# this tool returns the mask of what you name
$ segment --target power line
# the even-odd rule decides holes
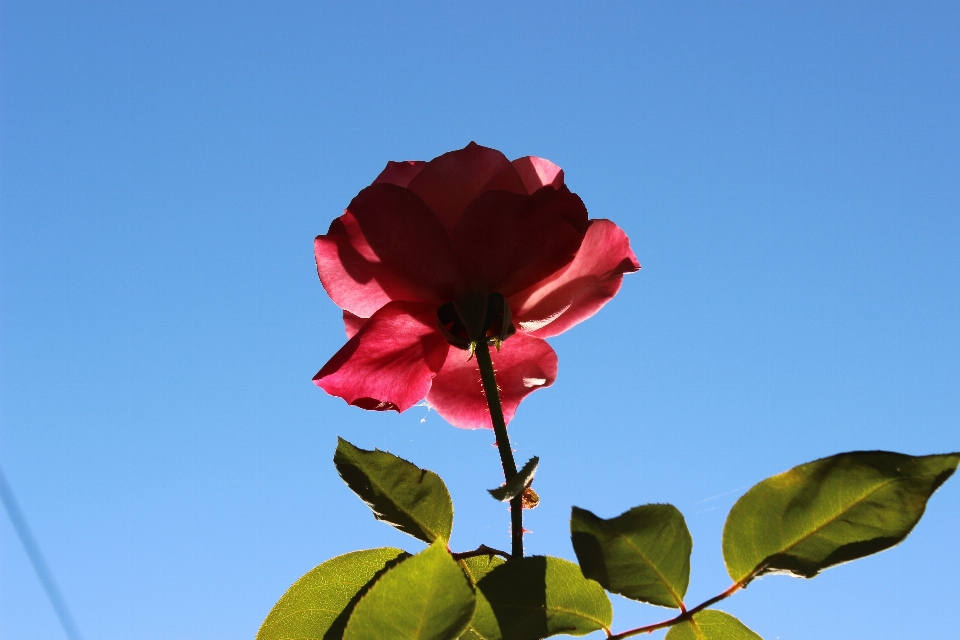
[[[45,591],[47,596],[57,615],[68,640],[83,640],[73,620],[50,571],[21,511],[1,468],[0,470],[0,498],[28,556],[31,563]]]

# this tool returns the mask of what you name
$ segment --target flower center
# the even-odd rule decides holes
[[[469,349],[471,344],[483,342],[498,345],[515,333],[516,329],[513,324],[509,305],[501,293],[470,292],[461,296],[454,301],[443,304],[437,309],[437,324],[440,331],[451,345],[465,350]]]

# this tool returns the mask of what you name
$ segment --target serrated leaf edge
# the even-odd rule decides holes
[[[508,502],[524,491],[533,481],[539,462],[539,456],[534,456],[528,461],[520,471],[509,480],[496,489],[487,490],[495,499],[501,502]]]
[[[366,551],[378,551],[382,550],[399,551],[397,555],[385,562],[384,567],[375,572],[373,577],[355,593],[331,624],[331,628],[338,618],[348,611],[352,614],[353,610],[379,580],[390,570],[412,556],[408,551],[394,547],[381,547],[344,553],[329,559],[314,567],[296,580],[273,606],[267,616],[261,624],[255,637],[259,639],[270,616],[287,594],[305,580],[310,573],[327,563],[351,554]],[[300,608],[289,612],[275,620],[275,625],[287,619],[303,612]],[[346,581],[336,580],[336,584],[347,585]]]
[[[519,610],[528,611],[541,611],[561,613],[567,614],[573,616],[595,623],[599,629],[603,630],[609,634],[609,627],[602,621],[577,611],[571,611],[562,607],[550,606],[545,603],[542,607],[534,607],[514,604],[512,607]],[[564,559],[550,556],[524,556],[524,558],[531,558],[542,557],[548,559],[552,558],[556,560],[560,560],[577,566],[576,564]],[[598,585],[609,604],[609,597],[606,596],[606,591],[594,580],[584,576],[583,579],[589,582],[593,582]],[[487,576],[492,574],[503,567],[509,566],[509,561],[492,570]],[[556,635],[564,632],[564,630],[559,630]]]
[[[411,517],[409,518],[431,539],[426,540],[402,529],[399,523],[394,523],[383,514],[375,508],[373,504],[361,496],[357,494],[374,514],[376,519],[388,524],[407,534],[431,544],[439,539],[449,540],[439,535],[430,528]],[[399,456],[376,448],[372,451],[362,449],[342,438],[338,437],[339,440],[364,453],[383,453],[394,457],[420,470],[422,475],[433,474],[438,478],[446,491],[447,500],[450,504],[452,509],[452,500],[449,494],[449,490],[439,475],[432,471],[423,468]],[[381,485],[377,483],[368,475],[364,473],[373,488],[374,486],[386,500],[395,506],[399,512],[404,513],[404,511],[397,502],[389,498]],[[343,475],[337,466],[338,474],[344,482],[352,490]],[[335,457],[339,449],[339,445]]]
[[[383,572],[374,583],[369,585],[365,593],[354,603],[353,610],[351,612],[351,616],[361,602],[369,596],[373,590],[373,588],[376,584],[381,579],[391,570],[395,569],[403,562],[413,558],[427,551],[426,549],[417,554],[408,555],[399,562],[398,562],[386,572]],[[470,622],[472,622],[472,618],[476,610],[476,602],[474,599],[474,610],[471,615],[471,619],[467,623],[461,630],[457,632],[457,637],[471,627]],[[463,577],[468,586],[475,594],[476,588],[467,576],[465,572],[461,572],[464,573]],[[431,579],[430,583],[431,594],[433,591],[434,581]],[[459,561],[453,559],[461,569]],[[344,636],[346,632],[346,625],[344,628]],[[423,620],[423,616],[421,614],[421,624]],[[432,542],[430,546],[434,546]],[[349,619],[347,624],[349,625]]]
[[[673,588],[667,581],[663,575],[646,555],[645,555],[632,543],[626,535],[618,531],[614,533],[618,538],[622,538],[630,548],[635,550],[637,554],[643,561],[655,574],[659,580],[667,589],[676,602],[676,606],[666,608],[674,608],[683,611],[685,607],[683,599]],[[574,506],[573,508],[587,513],[601,521],[605,522],[609,522],[616,519],[616,517],[608,519],[601,518],[589,510]],[[657,606],[664,606],[659,604],[650,602],[644,599],[631,597],[615,591],[604,589],[612,592],[632,600],[644,602]],[[674,533],[671,539],[671,543],[675,541],[681,530],[677,529]],[[648,505],[641,505],[641,507],[650,506],[661,506],[659,502]],[[684,529],[689,535],[689,531],[684,520]],[[625,515],[632,510],[629,510],[620,516]],[[673,506],[666,503],[664,506]],[[682,514],[677,510],[680,514],[682,519]]]
[[[817,525],[814,529],[787,545],[780,551],[765,558],[755,566],[753,570],[739,578],[734,577],[734,579],[746,585],[755,578],[768,573],[772,573],[778,570],[766,571],[764,565],[771,557],[787,554],[791,550],[837,520],[878,491],[892,484],[905,481],[905,478],[890,478],[872,488],[867,492],[841,509],[833,516],[826,521]],[[915,523],[909,528],[900,541],[891,546],[898,544],[910,533],[919,521],[926,509],[926,503],[939,486],[942,486],[943,480],[933,490],[926,500]],[[793,571],[787,571],[794,575],[798,575],[808,578],[812,578],[818,575],[823,569],[830,568],[837,565],[831,565],[808,575]],[[773,478],[790,473],[793,469],[789,470],[758,483],[755,487]],[[827,458],[823,458],[804,464],[813,464]],[[932,454],[949,456],[954,454]],[[917,459],[929,456],[916,456]],[[952,469],[947,476],[952,475]],[[747,496],[746,492],[741,498]],[[836,454],[839,456],[844,454]]]

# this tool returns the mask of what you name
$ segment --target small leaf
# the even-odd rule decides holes
[[[375,581],[389,568],[410,554],[399,549],[389,548],[379,548],[348,553],[329,560],[311,570],[290,587],[273,608],[258,631],[257,640],[283,640],[288,639],[317,640],[338,640],[342,637],[346,622],[355,605]]]
[[[532,481],[538,466],[539,458],[535,456],[528,461],[520,471],[509,480],[499,487],[488,491],[496,500],[503,502],[508,502],[521,493]]]
[[[454,640],[466,629],[474,613],[475,603],[474,589],[457,563],[447,550],[445,542],[439,540],[422,552],[402,562],[379,579],[355,607],[346,628],[344,640],[388,639],[393,640]]]
[[[635,600],[672,608],[681,608],[689,579],[692,539],[680,511],[675,506],[654,504],[636,507],[612,519],[605,520],[588,511],[573,507],[571,519],[572,542],[584,576],[595,580],[608,590]]]
[[[361,450],[343,439],[338,437],[338,446],[333,460],[340,475],[349,487],[369,505],[377,519],[384,521],[402,531],[428,543],[438,540],[449,540],[453,519],[453,506],[448,490],[437,474],[420,468],[405,460],[386,452]]]
[[[741,623],[737,618],[724,612],[715,610],[705,610],[696,614],[690,619],[679,624],[672,626],[663,640],[763,640],[760,636]]]
[[[537,556],[530,556],[509,561],[495,568],[478,583],[479,590],[489,602],[494,615],[492,619],[475,617],[472,626],[481,637],[490,640],[536,640],[557,634],[582,635],[601,629],[608,629],[612,621],[612,607],[606,594],[596,582],[584,578],[578,566],[560,558]]]
[[[461,640],[501,640],[499,629],[495,616],[489,602],[478,588],[476,594],[477,601],[473,619],[470,626],[461,636]],[[496,555],[471,557],[459,561],[472,584],[476,586],[483,577],[499,566],[504,564],[504,560]],[[484,630],[492,635],[486,635],[480,630]]]
[[[953,473],[960,461],[960,454],[935,455],[918,457],[879,451],[840,454],[801,465],[757,484],[738,500],[728,516],[723,533],[723,554],[729,574],[737,582],[775,571],[784,571],[809,578],[828,567],[879,552],[901,542],[919,521],[930,495]]]

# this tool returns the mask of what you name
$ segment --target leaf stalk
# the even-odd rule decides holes
[[[749,581],[755,576],[752,573],[749,577],[732,585],[726,590],[691,609],[683,611],[676,617],[657,623],[629,630],[616,634],[608,635],[608,640],[619,640],[644,633],[649,633],[664,628],[676,625],[692,618],[694,615],[718,602],[723,600],[744,588]]]

